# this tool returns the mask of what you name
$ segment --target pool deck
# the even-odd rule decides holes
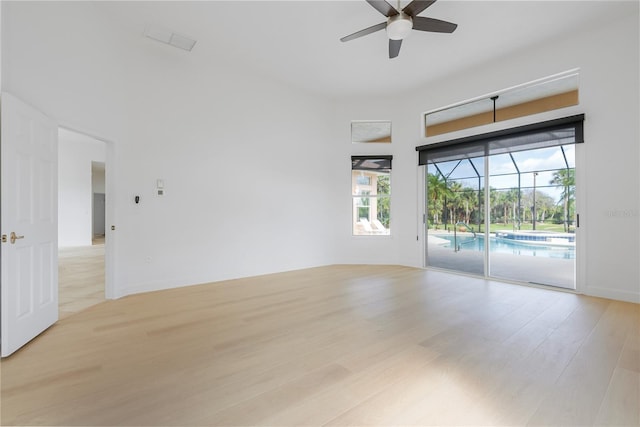
[[[575,289],[575,260],[499,253],[490,253],[490,271],[492,277],[528,283],[540,284],[569,289]],[[453,233],[440,232],[435,233],[430,229],[428,237],[427,258],[429,266],[451,270],[482,276],[484,275],[484,251],[464,250],[456,252],[450,247],[443,247],[442,243],[450,243],[437,235],[453,235]],[[457,233],[461,235],[472,235],[469,233]]]

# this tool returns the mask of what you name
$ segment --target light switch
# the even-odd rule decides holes
[[[164,181],[161,179],[157,179],[157,188],[159,189],[163,189],[164,187]]]

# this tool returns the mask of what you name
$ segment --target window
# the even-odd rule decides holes
[[[497,122],[577,105],[579,104],[578,74],[575,70],[552,76],[514,88],[508,89],[455,105],[426,113],[424,117],[425,123],[425,136],[433,136]]]
[[[353,121],[351,124],[351,135],[352,143],[391,143],[391,121]]]
[[[391,156],[352,156],[352,235],[390,235],[390,192]]]
[[[357,184],[360,185],[370,186],[371,184],[371,176],[359,175],[357,177]]]

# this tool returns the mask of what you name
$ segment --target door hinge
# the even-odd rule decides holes
[[[5,234],[3,234],[1,238],[2,242],[5,243],[7,242],[7,235]]]
[[[576,214],[576,228],[579,228],[580,227],[579,214]]]

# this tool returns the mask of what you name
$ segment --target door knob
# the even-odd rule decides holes
[[[24,235],[19,236],[14,232],[12,231],[10,235],[10,240],[11,244],[15,244],[16,240],[20,239],[24,239]]]

